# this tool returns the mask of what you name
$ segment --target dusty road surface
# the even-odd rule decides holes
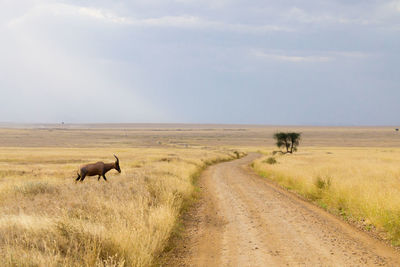
[[[248,166],[259,155],[251,154],[242,159],[213,166],[206,170],[200,179],[200,186],[202,190],[202,196],[197,206],[187,215],[184,235],[178,246],[171,254],[167,265],[172,266],[324,266],[400,266],[400,254],[391,248],[318,208],[277,187],[266,180],[252,173]]]

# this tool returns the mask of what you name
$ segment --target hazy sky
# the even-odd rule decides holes
[[[148,122],[295,124],[338,125],[400,125],[400,0],[274,0],[142,0],[132,1],[110,0],[68,0],[63,1],[29,0],[0,0],[0,122]]]

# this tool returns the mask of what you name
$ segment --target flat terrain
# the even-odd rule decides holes
[[[333,216],[252,173],[248,166],[253,161],[260,155],[251,154],[245,158],[231,162],[218,164],[209,168],[202,176],[200,180],[200,186],[203,191],[201,199],[197,206],[187,217],[186,225],[187,229],[183,237],[184,243],[179,246],[172,253],[168,266],[400,266],[400,254],[370,237],[366,234],[344,223]]]
[[[0,124],[0,147],[41,147],[45,146],[62,147],[127,147],[181,146],[200,145],[204,146],[267,147],[274,146],[273,134],[278,131],[295,131],[302,132],[302,139],[301,146],[324,147],[328,146],[345,147],[400,147],[400,132],[396,132],[394,127],[325,127],[283,126],[232,125],[181,124],[108,124],[72,125],[68,124],[62,125],[43,124],[23,125],[15,124]]]
[[[309,203],[300,200],[267,181],[271,179],[305,196],[313,196],[317,205],[336,209],[340,214],[364,223],[367,228],[386,231],[391,241],[400,240],[398,193],[396,188],[400,188],[398,162],[400,142],[400,133],[389,127],[302,127],[230,125],[142,124],[40,125],[0,124],[0,266],[151,266],[158,262],[160,253],[169,249],[169,238],[176,229],[181,209],[191,200],[195,191],[193,179],[207,164],[236,157],[235,150],[248,152],[261,151],[265,155],[254,163],[254,169],[269,179],[254,175],[244,167],[259,156],[254,156],[210,168],[200,180],[204,195],[198,206],[186,214],[188,226],[184,243],[171,251],[171,265],[227,266],[306,265],[388,265],[399,266],[397,253]],[[77,167],[82,164],[99,161],[114,161],[112,154],[117,154],[121,161],[122,173],[118,175],[111,170],[108,183],[90,177],[81,184],[74,184]],[[265,161],[275,149],[272,134],[278,130],[303,132],[300,151],[294,155],[275,155],[278,163],[272,166]],[[317,178],[333,182],[328,186],[318,187],[315,182]]]

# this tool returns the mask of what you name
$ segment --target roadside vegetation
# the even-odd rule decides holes
[[[88,148],[44,148],[0,148],[0,258],[1,266],[149,266],[154,264],[156,257],[163,251],[174,228],[184,203],[190,200],[194,192],[193,178],[208,164],[238,157],[234,152],[226,150],[222,151],[198,148],[122,148],[118,149],[104,148],[100,149]],[[122,173],[120,174],[113,170],[108,173],[108,183],[95,177],[87,177],[83,183],[75,183],[76,171],[80,164],[99,161],[114,162],[113,153],[119,156]]]
[[[374,230],[384,238],[390,239],[394,245],[400,246],[400,149],[384,148],[330,148],[303,148],[301,153],[289,155],[275,155],[276,162],[272,163],[271,153],[255,161],[252,165],[256,172],[299,194],[316,203],[320,206],[348,220],[358,224],[367,230]]]

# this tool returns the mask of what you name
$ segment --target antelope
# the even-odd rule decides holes
[[[85,178],[87,176],[93,176],[98,175],[98,182],[102,176],[104,180],[107,181],[105,174],[112,169],[114,169],[121,173],[121,170],[119,165],[119,161],[118,157],[114,155],[114,156],[117,160],[113,163],[96,162],[96,163],[84,165],[80,167],[79,171],[77,172],[78,176],[75,180],[76,182],[78,181],[82,182]]]

